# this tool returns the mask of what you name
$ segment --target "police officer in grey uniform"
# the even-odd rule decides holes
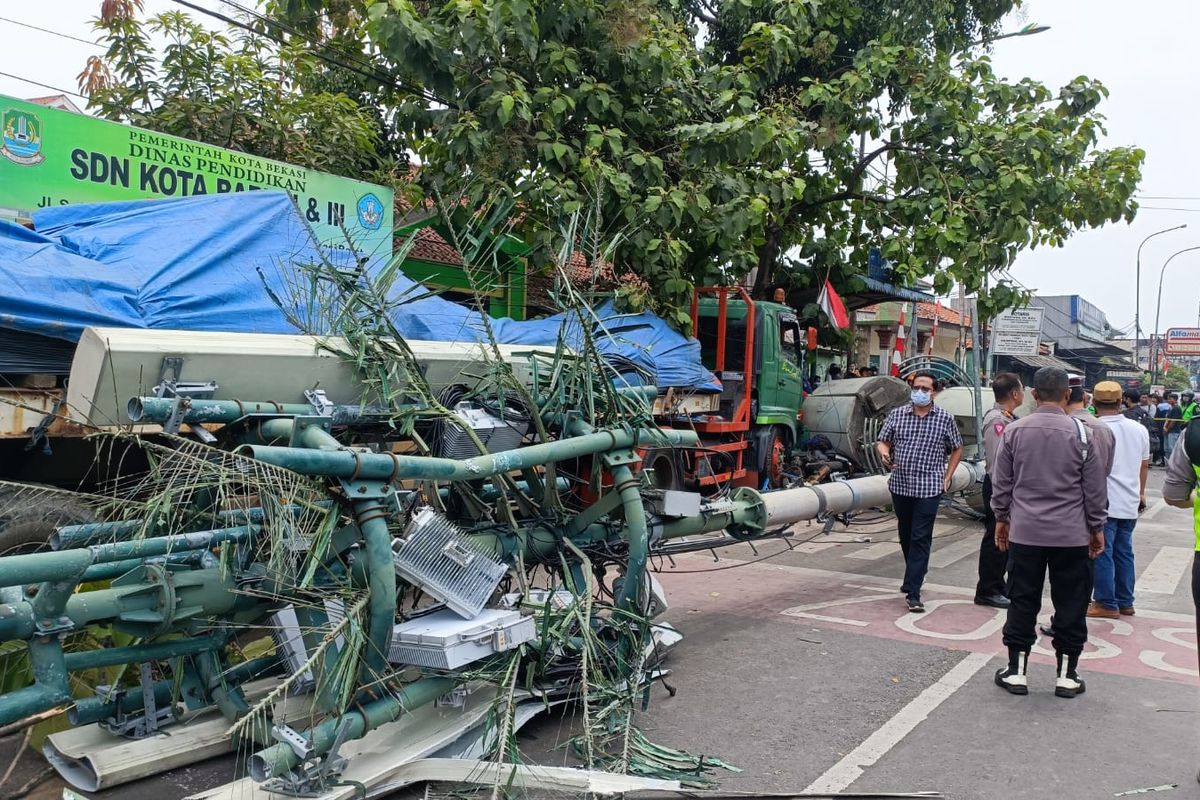
[[[1086,424],[1064,412],[1070,393],[1066,372],[1052,366],[1038,370],[1033,381],[1037,410],[1007,427],[994,469],[992,504],[996,519],[996,547],[1010,552],[1008,586],[1010,602],[1003,638],[1009,652],[1009,666],[996,672],[995,683],[1013,694],[1028,694],[1027,670],[1029,653],[1037,640],[1036,627],[1047,571],[1055,613],[1053,646],[1057,655],[1056,695],[1071,698],[1086,691],[1078,672],[1078,662],[1087,640],[1086,611],[1092,594],[1093,560],[1103,552],[1108,499],[1105,466]]]
[[[1015,418],[1014,412],[1024,401],[1024,388],[1017,374],[1005,372],[994,375],[991,382],[995,403],[983,417],[983,440],[986,463],[986,473],[983,484],[984,521],[985,531],[980,548],[978,567],[978,579],[974,601],[978,605],[1006,608],[1010,605],[1005,592],[1005,575],[1008,555],[996,548],[995,537],[996,519],[991,507],[991,476],[1005,429]]]

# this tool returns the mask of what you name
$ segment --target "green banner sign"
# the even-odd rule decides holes
[[[35,209],[58,205],[265,190],[285,191],[290,194],[322,243],[340,249],[347,248],[347,233],[357,250],[372,255],[390,253],[393,224],[393,192],[385,187],[323,173],[198,142],[65,111],[51,109],[0,95],[0,216],[28,217]]]

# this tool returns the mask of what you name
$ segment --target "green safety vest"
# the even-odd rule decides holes
[[[1196,540],[1196,551],[1200,553],[1200,492],[1193,492],[1193,509],[1194,529]],[[1192,465],[1197,477],[1197,485],[1200,486],[1200,466]]]
[[[1186,422],[1190,421],[1196,414],[1199,409],[1200,411],[1200,404],[1193,402],[1187,405],[1183,410],[1183,421]]]

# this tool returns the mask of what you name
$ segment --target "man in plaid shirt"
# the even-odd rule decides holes
[[[898,526],[899,538],[906,565],[902,589],[910,612],[919,613],[925,610],[920,594],[928,568],[935,520],[941,495],[948,489],[952,476],[961,458],[963,442],[953,415],[932,403],[941,386],[931,372],[920,371],[911,378],[911,403],[895,409],[889,413],[878,437],[877,450],[885,465],[891,469],[889,485]]]

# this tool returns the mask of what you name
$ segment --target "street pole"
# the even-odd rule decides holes
[[[980,373],[980,328],[978,316],[979,301],[977,296],[974,307],[971,312],[972,353],[973,351],[972,365],[974,397],[975,424],[976,460],[979,460],[982,456],[981,450],[983,445],[982,406],[982,393]]]
[[[960,366],[965,369],[966,365],[966,353],[965,346],[966,328],[963,322],[967,312],[966,301],[965,284],[959,282],[959,310],[960,314],[959,323],[958,350],[960,361]]]
[[[1184,253],[1199,250],[1200,246],[1194,246],[1174,252],[1164,263],[1160,271],[1160,277],[1158,289],[1154,333],[1154,337],[1151,344],[1152,372],[1151,384],[1157,383],[1157,367],[1156,348],[1161,348],[1161,341],[1159,335],[1159,327],[1161,307],[1162,286],[1166,268],[1175,257]]]
[[[1150,239],[1165,233],[1186,228],[1186,223],[1154,232],[1143,239],[1137,250],[1137,262],[1135,288],[1135,327],[1134,358],[1135,366],[1139,364],[1141,331],[1140,326],[1140,256],[1142,248]]]

